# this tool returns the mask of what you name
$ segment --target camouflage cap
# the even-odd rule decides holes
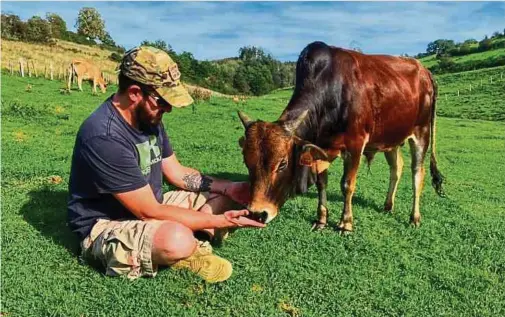
[[[187,106],[193,103],[193,99],[180,81],[180,73],[177,65],[167,53],[159,49],[148,46],[141,46],[132,49],[126,52],[122,60],[120,67],[120,72],[124,75],[143,84],[154,87],[157,93],[164,99],[173,106],[178,108]]]

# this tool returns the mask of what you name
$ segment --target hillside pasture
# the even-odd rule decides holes
[[[446,179],[445,189],[448,198],[438,198],[427,175],[421,203],[422,224],[418,230],[409,226],[412,192],[409,147],[401,149],[406,163],[399,186],[395,211],[390,215],[381,211],[387,190],[389,172],[383,155],[378,155],[369,172],[364,166],[360,170],[354,202],[355,232],[348,236],[341,236],[332,229],[339,220],[342,204],[339,182],[342,172],[341,162],[337,161],[330,167],[328,192],[331,228],[316,233],[310,232],[311,222],[316,218],[317,194],[315,189],[286,203],[275,220],[264,229],[240,229],[215,251],[233,263],[235,271],[229,281],[219,284],[207,284],[188,272],[163,269],[155,279],[141,279],[131,282],[122,278],[110,278],[78,261],[76,239],[66,225],[67,190],[71,158],[76,132],[83,121],[108,95],[93,96],[89,91],[60,94],[61,83],[42,79],[12,76],[3,73],[1,86],[2,108],[2,168],[1,191],[2,213],[2,316],[352,316],[505,316],[505,196],[503,192],[505,184],[503,121],[503,83],[488,86],[489,90],[475,90],[469,106],[457,101],[454,90],[478,79],[468,74],[439,77],[440,91],[437,126],[437,150],[439,166]],[[237,140],[245,133],[235,110],[242,110],[255,119],[276,120],[291,96],[291,90],[280,90],[272,94],[235,103],[230,99],[213,97],[192,107],[176,109],[163,119],[179,161],[211,175],[238,180],[248,179]],[[465,118],[466,113],[472,113],[472,120]],[[444,93],[451,93],[446,102]]]
[[[470,61],[479,61],[489,59],[491,59],[505,55],[505,48],[496,49],[477,53],[475,53],[466,55],[458,56],[453,57],[452,60],[456,63],[462,63]],[[419,59],[424,66],[428,68],[438,64],[438,60],[436,58],[435,54]]]
[[[53,62],[54,71],[58,72],[61,67],[66,70],[73,59],[84,59],[93,61],[103,72],[110,75],[114,75],[118,63],[109,59],[111,51],[97,47],[92,47],[65,41],[57,40],[55,45],[45,45],[15,41],[2,39],[2,50],[1,69],[9,69],[11,62],[15,70],[19,71],[19,59],[21,58],[27,61],[33,61],[37,70],[38,74],[44,73],[44,67],[49,67],[50,63]]]

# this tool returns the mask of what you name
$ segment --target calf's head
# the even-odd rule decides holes
[[[307,172],[316,160],[328,160],[327,154],[320,148],[302,139],[295,135],[296,129],[303,121],[307,115],[307,110],[294,120],[270,122],[254,121],[240,111],[239,116],[245,128],[245,136],[240,138],[239,143],[242,148],[244,162],[248,170],[251,187],[251,201],[248,208],[251,212],[251,218],[267,223],[277,216],[279,210],[289,197],[296,193],[299,181],[307,181]],[[305,175],[305,180],[300,180],[301,175]]]
[[[102,93],[105,93],[106,91],[107,84],[103,76],[99,76],[97,81]]]

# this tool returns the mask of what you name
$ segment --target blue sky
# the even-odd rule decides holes
[[[18,14],[23,21],[34,15],[45,16],[46,12],[55,12],[65,20],[69,29],[75,31],[74,26],[79,9],[86,6],[95,7],[105,20],[106,28],[116,42],[128,49],[139,44],[143,40],[164,40],[173,47],[176,52],[189,51],[199,60],[210,60],[237,56],[240,46],[257,45],[281,61],[295,61],[303,48],[312,41],[320,40],[332,45],[344,47],[359,46],[365,53],[380,53],[398,55],[404,53],[411,55],[424,51],[429,42],[439,38],[445,38],[460,41],[470,38],[481,39],[486,35],[490,36],[495,31],[503,32],[505,25],[505,2],[272,2],[11,2],[1,1],[2,12]]]

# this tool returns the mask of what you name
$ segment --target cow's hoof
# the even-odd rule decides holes
[[[411,219],[410,226],[414,228],[418,228],[420,227],[420,223],[419,221],[415,222],[417,221],[412,221]]]
[[[386,202],[384,205],[384,211],[387,213],[392,213],[393,208],[393,204],[389,202],[390,203]]]
[[[352,233],[352,231],[339,230],[338,233],[339,235],[343,237],[350,236]]]
[[[352,223],[346,222],[340,222],[337,227],[337,229],[340,233],[342,235],[346,235],[352,233],[353,229]]]
[[[314,221],[312,226],[311,231],[316,232],[316,231],[320,231],[325,228],[326,228],[327,224],[326,223],[322,223],[318,221]]]

